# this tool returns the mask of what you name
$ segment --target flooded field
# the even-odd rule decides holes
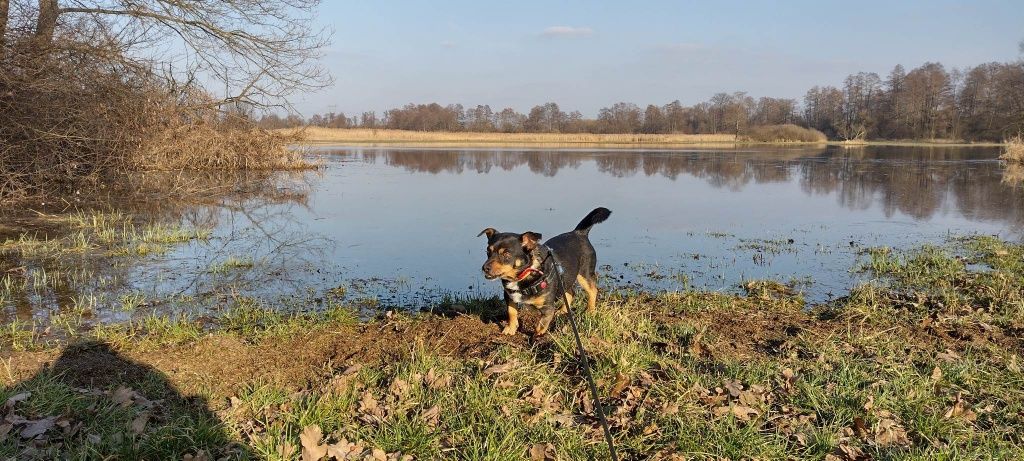
[[[54,268],[7,260],[4,284],[22,286],[0,297],[6,319],[40,319],[85,305],[101,321],[127,320],[137,312],[216,311],[225,300],[253,297],[302,310],[331,303],[332,299],[362,300],[373,309],[385,305],[415,310],[449,298],[499,295],[499,285],[480,276],[484,242],[477,232],[488,226],[504,231],[534,231],[550,237],[570,229],[594,206],[610,207],[614,215],[591,232],[605,286],[667,290],[702,289],[735,293],[748,280],[769,279],[792,285],[811,304],[842,296],[861,279],[855,269],[865,248],[881,246],[904,248],[926,243],[941,244],[951,236],[983,234],[1019,241],[1024,225],[1024,188],[1015,183],[1016,174],[997,161],[996,148],[870,147],[852,149],[815,147],[660,150],[562,150],[323,147],[323,170],[284,177],[264,190],[239,198],[157,212],[150,219],[193,233],[160,251],[145,251],[112,264],[91,259]]]

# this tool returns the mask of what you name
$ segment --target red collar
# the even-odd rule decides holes
[[[542,276],[544,275],[543,271],[531,267],[527,267],[521,272],[517,276],[515,281],[521,281],[528,277],[532,273],[536,273]]]

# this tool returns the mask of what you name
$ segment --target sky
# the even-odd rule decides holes
[[[744,91],[753,96],[801,98],[812,85],[840,85],[847,74],[873,71],[884,77],[898,63],[909,69],[931,61],[942,62],[948,69],[1020,58],[1018,44],[1024,37],[1024,0],[958,1],[632,1],[624,2],[566,1],[481,2],[477,1],[324,1],[316,25],[333,29],[333,39],[322,60],[335,79],[332,87],[297,98],[294,105],[303,115],[331,111],[354,115],[368,110],[379,112],[409,103],[460,103],[468,107],[487,103],[496,111],[508,106],[524,113],[535,105],[554,100],[566,111],[577,110],[592,118],[600,108],[625,100],[639,105],[664,104],[677,99],[688,106],[706,100],[718,92]]]

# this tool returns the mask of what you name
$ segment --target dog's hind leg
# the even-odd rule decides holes
[[[597,296],[598,292],[595,277],[591,277],[589,278],[582,274],[580,274],[576,279],[587,295],[587,311],[593,311],[596,306]]]
[[[562,307],[558,310],[557,314],[567,314],[569,306],[572,302],[574,298],[574,293],[571,291],[569,291],[565,294],[569,304],[565,304],[566,300],[562,299],[557,300],[562,304]]]

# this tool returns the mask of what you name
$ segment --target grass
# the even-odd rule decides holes
[[[234,271],[253,268],[256,262],[250,257],[245,257],[229,256],[222,261],[211,264],[208,270],[208,272],[215,274],[225,274]]]
[[[450,299],[448,305],[461,305],[452,318],[396,313],[363,323],[345,305],[333,304],[324,312],[281,312],[257,300],[238,297],[219,319],[155,318],[89,333],[68,346],[6,354],[7,375],[0,402],[28,391],[31,395],[8,404],[11,413],[35,421],[49,417],[66,418],[69,431],[57,425],[32,442],[19,435],[27,425],[18,423],[0,444],[0,458],[117,458],[176,459],[203,454],[213,459],[300,459],[302,451],[339,450],[361,458],[377,450],[386,459],[528,459],[531,452],[557,459],[607,458],[567,324],[561,321],[546,339],[536,342],[498,335],[499,326],[479,320],[500,306],[493,300]],[[605,292],[596,311],[579,315],[580,330],[619,450],[624,459],[1019,459],[1024,456],[1024,381],[1019,334],[1024,313],[1024,247],[985,236],[907,251],[869,249],[859,269],[874,277],[847,297],[824,306],[805,307],[797,294],[774,282],[752,283],[748,295],[687,291],[667,293]]]

